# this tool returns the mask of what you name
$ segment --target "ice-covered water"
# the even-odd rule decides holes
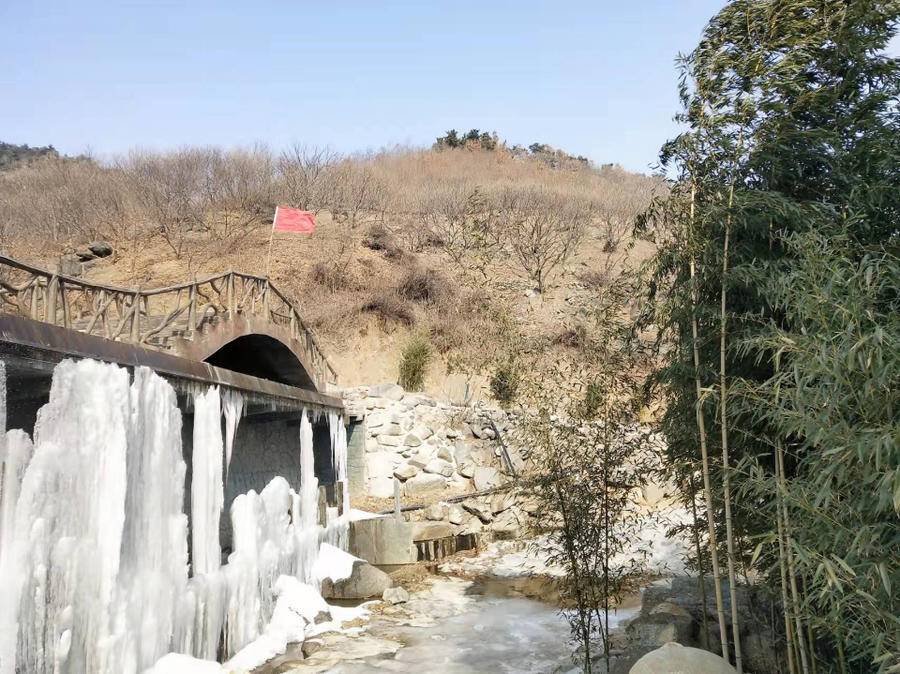
[[[170,651],[211,660],[243,653],[244,663],[285,646],[278,639],[297,638],[304,602],[322,602],[316,587],[307,586],[321,541],[345,544],[347,521],[333,516],[326,527],[319,527],[317,485],[313,471],[312,427],[305,410],[297,444],[303,467],[300,494],[277,476],[258,494],[253,490],[236,498],[230,510],[235,549],[223,566],[218,536],[224,501],[223,484],[243,406],[239,393],[212,388],[195,392],[190,507],[191,559],[188,555],[188,519],[184,511],[186,466],[182,457],[181,414],[173,387],[147,368],[136,368],[133,377],[123,367],[84,360],[62,362],[55,368],[48,403],[39,411],[32,440],[18,429],[0,435],[0,674],[19,672],[142,672]],[[346,464],[346,440],[339,416],[328,418],[338,474]],[[0,418],[5,418],[5,378],[0,386]],[[280,609],[295,621],[271,621]],[[253,648],[254,639],[267,638],[265,649]]]
[[[423,602],[439,601],[438,613],[430,625],[376,626],[369,630],[374,635],[402,642],[405,646],[392,655],[380,654],[340,664],[330,671],[336,674],[374,674],[386,672],[417,674],[424,672],[440,672],[444,674],[536,674],[581,671],[573,665],[569,625],[554,606],[522,597],[484,595],[471,582],[454,579],[439,579],[431,591],[436,596],[424,598]],[[634,610],[623,610],[611,615],[611,626],[615,627],[633,615]],[[429,605],[411,607],[418,613],[428,615]]]

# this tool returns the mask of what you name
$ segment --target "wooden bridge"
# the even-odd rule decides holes
[[[182,357],[296,387],[327,393],[336,387],[338,376],[320,349],[313,333],[304,323],[296,306],[265,278],[231,271],[179,285],[153,289],[127,288],[91,282],[38,268],[0,255],[0,311],[86,334],[166,352]]]

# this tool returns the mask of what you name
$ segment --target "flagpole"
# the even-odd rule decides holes
[[[270,234],[270,238],[268,248],[266,270],[266,278],[269,279],[270,275],[270,269],[272,249],[273,242],[275,229],[275,225],[277,221],[278,211],[278,206],[276,206],[275,213],[273,218],[272,227]]]

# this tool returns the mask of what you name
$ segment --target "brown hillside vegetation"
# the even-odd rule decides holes
[[[425,378],[426,388],[439,393],[449,371],[479,376],[520,355],[579,348],[572,335],[583,335],[582,315],[592,294],[616,269],[647,256],[648,244],[629,240],[630,222],[664,187],[662,181],[609,165],[598,168],[542,145],[536,153],[500,146],[490,151],[472,145],[460,148],[397,149],[361,156],[340,156],[326,150],[296,146],[278,154],[261,147],[226,151],[215,148],[188,148],[166,153],[135,152],[106,165],[84,158],[41,157],[0,173],[0,245],[7,254],[51,267],[89,241],[102,239],[114,244],[115,256],[94,262],[84,273],[91,279],[150,288],[228,269],[266,275],[273,205],[287,204],[317,212],[318,226],[313,236],[276,235],[269,270],[272,280],[298,300],[346,385],[397,379],[400,351],[413,337],[430,341],[434,355]]]

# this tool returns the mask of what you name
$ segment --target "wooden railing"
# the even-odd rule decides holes
[[[18,314],[32,319],[114,340],[166,349],[171,337],[191,338],[208,323],[240,314],[260,317],[289,331],[291,339],[299,342],[319,384],[337,384],[336,373],[321,351],[313,333],[304,323],[296,306],[265,278],[231,271],[179,285],[146,290],[95,283],[34,267],[5,256],[0,256],[0,311]]]

